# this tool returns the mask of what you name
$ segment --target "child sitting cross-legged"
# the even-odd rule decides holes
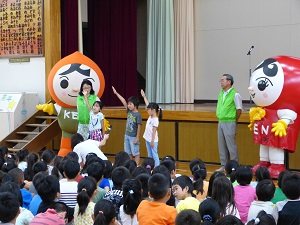
[[[274,204],[270,201],[273,197],[275,192],[275,187],[274,183],[270,180],[266,179],[266,180],[259,181],[256,187],[256,191],[257,199],[252,202],[248,213],[248,221],[252,220],[252,219],[257,217],[258,213],[262,210],[263,210],[268,214],[272,214]]]
[[[178,177],[173,181],[172,188],[174,196],[181,201],[177,204],[176,208],[178,212],[179,212],[185,209],[192,209],[198,212],[200,203],[200,201],[196,199],[194,194],[193,193],[194,188],[193,184],[191,180],[188,176],[184,175],[183,175],[179,177]]]
[[[169,179],[165,176],[158,173],[151,176],[148,183],[149,189],[149,196],[154,200],[150,202],[147,200],[143,200],[140,204],[136,212],[139,225],[150,225],[159,224],[163,225],[174,224],[177,213],[177,211],[174,207],[166,205],[166,203],[169,199],[171,194],[170,183]]]

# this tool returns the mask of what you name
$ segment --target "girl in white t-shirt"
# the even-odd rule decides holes
[[[103,105],[101,101],[95,101],[90,112],[89,134],[89,138],[93,140],[99,141],[103,140],[104,132],[104,117],[101,111],[102,111],[102,109]]]
[[[157,129],[159,124],[159,120],[163,119],[162,118],[162,110],[157,103],[149,103],[143,90],[141,90],[141,94],[144,99],[149,117],[147,121],[145,131],[143,137],[146,141],[146,146],[148,154],[148,157],[153,158],[155,162],[155,166],[157,166],[161,163],[159,162],[158,149],[158,134]]]

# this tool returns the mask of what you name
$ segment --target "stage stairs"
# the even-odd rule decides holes
[[[0,142],[0,146],[6,146],[10,153],[14,153],[22,149],[27,149],[31,152],[37,153],[41,150],[51,141],[58,135],[62,132],[59,126],[57,116],[50,116],[46,113],[42,111],[38,111],[23,123],[7,136]]]

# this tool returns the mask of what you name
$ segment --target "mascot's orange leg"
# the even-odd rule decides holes
[[[58,153],[58,156],[62,156],[62,157],[66,156],[69,152],[72,152],[71,145],[71,140],[70,138],[62,137],[61,138],[61,142],[60,149]]]

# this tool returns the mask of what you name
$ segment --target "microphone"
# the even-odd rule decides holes
[[[254,49],[254,46],[251,46],[247,54],[248,55],[250,55],[252,50]]]

